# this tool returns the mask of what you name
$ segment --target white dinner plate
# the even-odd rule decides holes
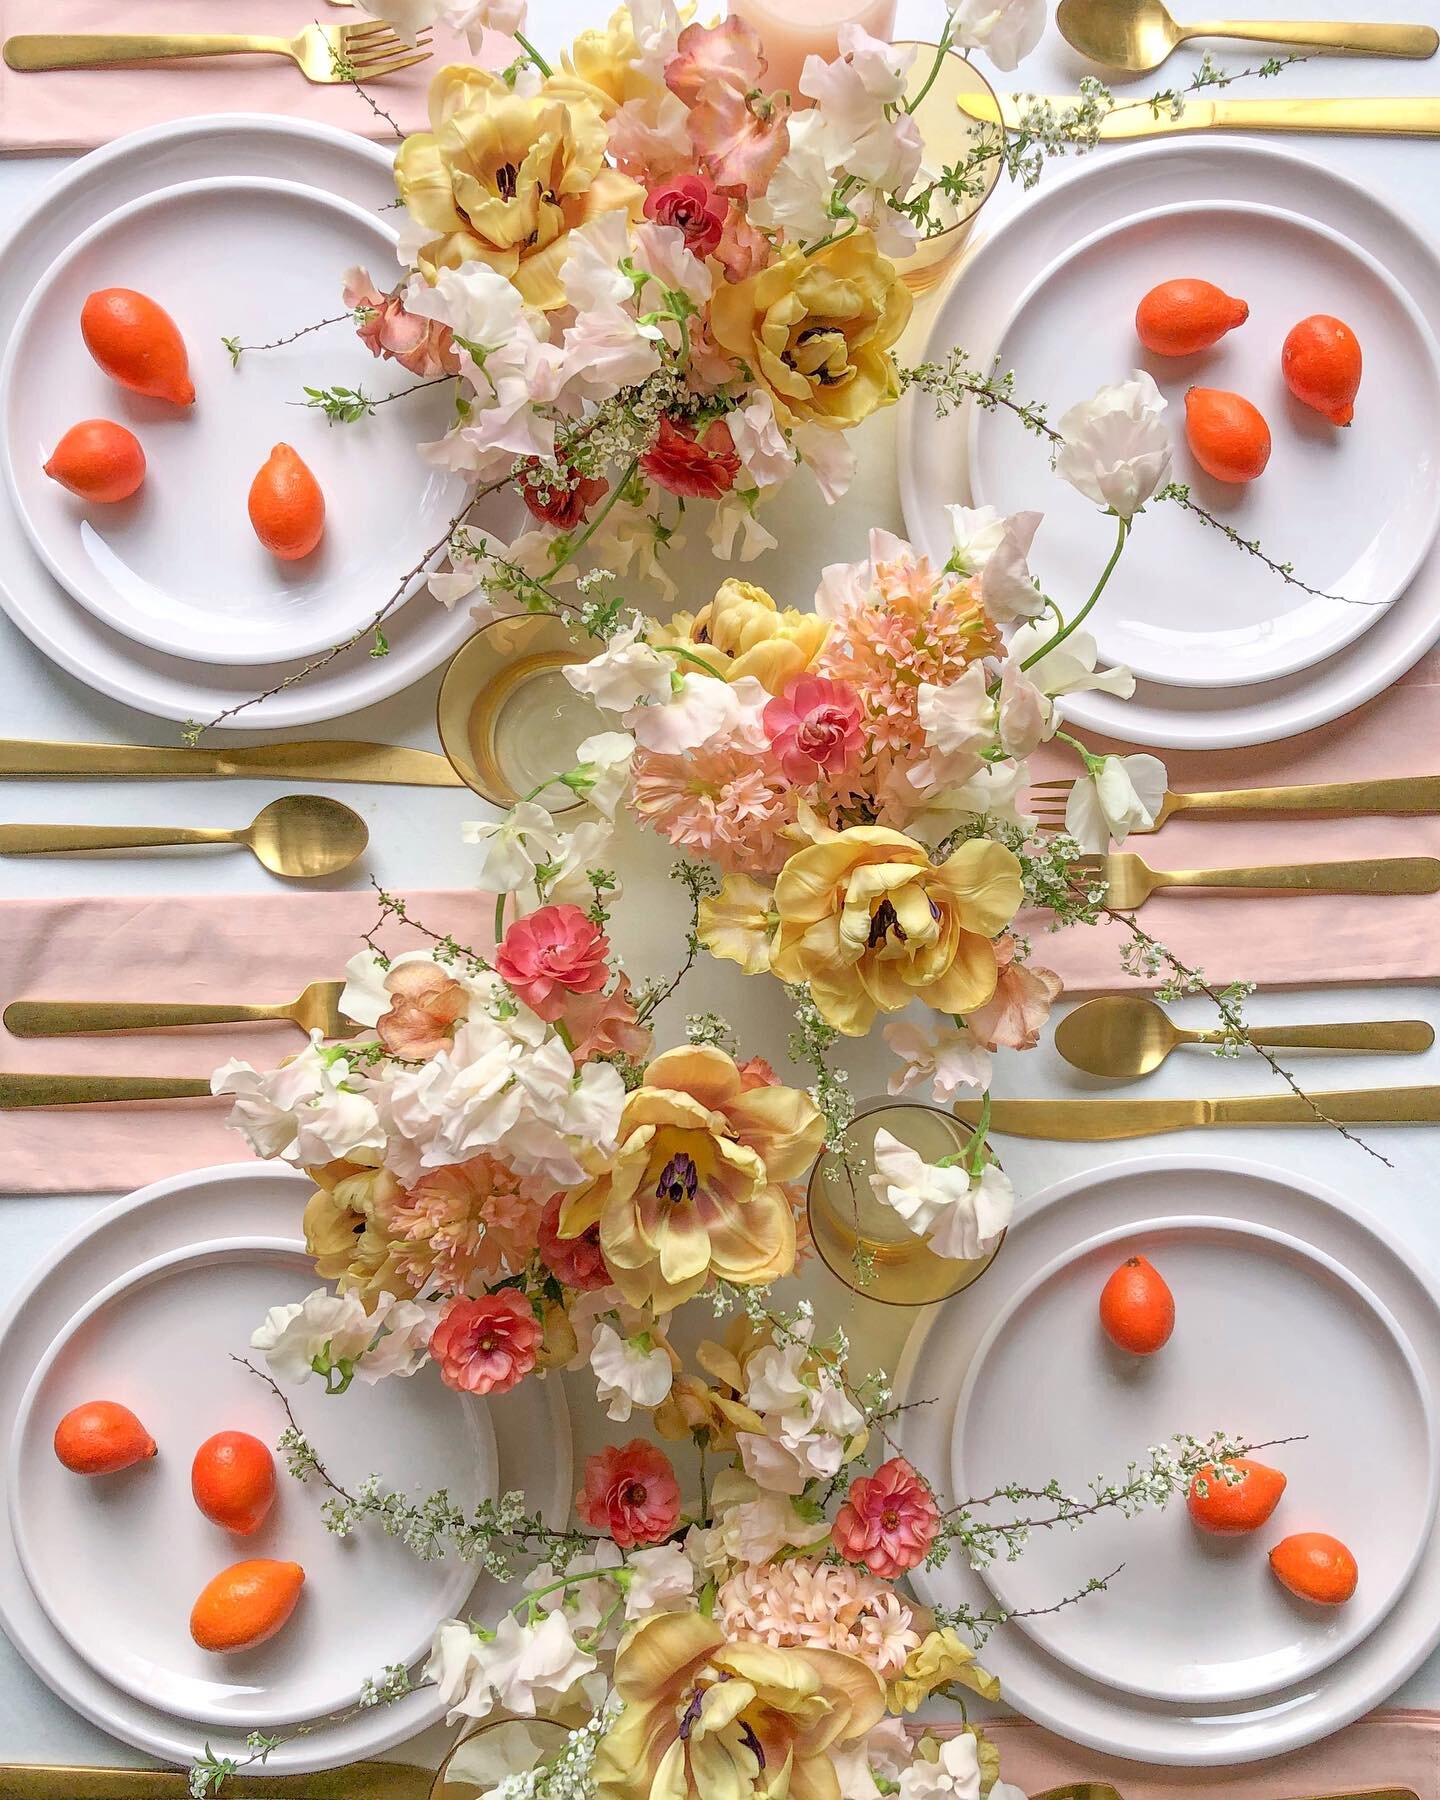
[[[450,389],[433,387],[339,427],[305,404],[304,388],[360,390],[373,398],[402,390],[416,379],[396,364],[378,363],[345,323],[232,363],[221,338],[273,343],[303,323],[339,314],[343,272],[359,264],[385,274],[396,265],[395,238],[384,214],[298,183],[242,175],[185,182],[121,206],[75,240],[39,279],[12,333],[0,378],[0,451],[10,492],[35,548],[68,592],[114,629],[150,648],[198,662],[256,666],[315,655],[365,626],[402,572],[440,538],[463,500],[466,483],[423,462],[415,445],[442,436],[452,416]],[[186,343],[197,402],[187,409],[131,393],[106,375],[86,349],[78,322],[87,295],[106,287],[138,288],[165,307]],[[326,499],[327,529],[315,552],[283,562],[262,547],[246,513],[250,483],[278,441],[292,445],[314,474]],[[87,504],[47,476],[42,465],[68,427],[91,416],[112,419],[134,431],[146,453],[147,473],[139,492],[121,504]]]
[[[58,1334],[95,1294],[157,1256],[187,1252],[234,1234],[237,1223],[259,1236],[293,1240],[311,1183],[297,1172],[252,1162],[194,1172],[162,1181],[114,1203],[79,1226],[29,1278],[0,1324],[0,1443],[9,1443],[33,1372]],[[185,1765],[208,1740],[217,1755],[245,1756],[243,1730],[193,1724],[123,1691],[78,1654],[48,1617],[20,1569],[7,1509],[0,1509],[0,1625],[39,1676],[69,1704],[102,1729],[158,1757]],[[570,1432],[561,1382],[531,1380],[486,1405],[497,1445],[499,1492],[517,1490],[554,1525],[565,1522],[573,1493]],[[271,1752],[265,1767],[274,1774],[299,1773],[371,1757],[437,1722],[444,1711],[431,1692],[416,1692],[393,1704],[368,1708],[344,1722],[319,1724]],[[343,1420],[354,1391],[336,1400],[314,1395],[312,1423],[322,1457],[341,1459],[358,1478],[373,1471],[395,1486],[408,1486],[407,1473],[393,1464],[382,1443],[353,1440]],[[482,1574],[457,1610],[459,1616],[493,1620],[514,1595]],[[281,1474],[286,1517],[308,1502],[318,1511],[323,1496]],[[424,1564],[405,1561],[404,1579],[424,1580]],[[308,1389],[289,1389],[292,1400],[313,1407]]]
[[[1199,687],[1253,684],[1296,672],[1338,652],[1372,625],[1415,575],[1440,526],[1436,424],[1440,417],[1440,371],[1434,338],[1403,289],[1372,256],[1324,226],[1277,207],[1209,201],[1171,205],[1104,227],[1049,265],[1025,293],[999,335],[996,355],[1053,417],[1138,368],[1150,372],[1168,402],[1165,419],[1174,447],[1173,475],[1219,518],[1262,545],[1291,543],[1319,597],[1285,583],[1173,506],[1149,507],[1091,618],[1103,658],[1158,683]],[[971,410],[969,461],[973,497],[1007,514],[1040,505],[1046,511],[1034,558],[1042,569],[1099,571],[1113,546],[1114,524],[1076,490],[1050,476],[1049,447],[997,411]],[[1328,313],[1351,323],[1363,347],[1364,377],[1353,424],[1342,430],[1290,396],[1281,372],[1281,345],[1300,316]],[[1178,275],[1203,278],[1249,302],[1250,318],[1206,352],[1176,359],[1146,352],[1134,332],[1135,304],[1153,285]],[[1263,475],[1244,487],[1212,480],[1196,463],[1185,440],[1185,394],[1192,385],[1236,391],[1255,403],[1272,429],[1272,454]]]
[[[277,1500],[257,1533],[237,1537],[200,1513],[190,1491],[191,1458],[215,1431],[244,1430],[273,1446],[282,1423],[274,1396],[234,1357],[252,1357],[249,1337],[271,1307],[304,1300],[318,1281],[302,1242],[245,1238],[192,1246],[157,1257],[108,1285],[65,1326],[38,1367],[20,1407],[8,1467],[10,1521],[22,1567],[48,1615],[74,1649],[115,1686],[178,1717],[205,1723],[268,1729],[342,1710],[376,1671],[397,1662],[409,1666],[427,1654],[435,1626],[463,1606],[474,1583],[473,1570],[457,1558],[420,1563],[402,1544],[371,1530],[342,1541],[326,1530],[316,1498],[279,1470]],[[444,1488],[466,1509],[496,1494],[495,1438],[484,1409],[440,1382],[432,1370],[415,1378],[353,1385],[343,1397],[327,1397],[319,1380],[286,1391],[301,1428],[324,1452],[328,1473],[353,1492],[379,1447],[416,1497]],[[306,1578],[294,1616],[275,1638],[247,1652],[219,1655],[201,1650],[189,1636],[189,1608],[220,1570],[253,1557],[298,1562]],[[80,1477],[63,1468],[52,1446],[56,1424],[73,1407],[98,1397],[118,1400],[139,1416],[159,1446],[156,1457],[112,1477]]]
[[[1204,1702],[1245,1699],[1315,1675],[1360,1641],[1389,1612],[1411,1577],[1433,1526],[1438,1486],[1434,1399],[1408,1342],[1388,1310],[1328,1256],[1293,1237],[1245,1222],[1170,1217],[1118,1228],[1072,1247],[1017,1290],[993,1321],[969,1368],[957,1409],[951,1473],[955,1495],[989,1492],[1011,1480],[1039,1489],[1054,1476],[1067,1492],[1081,1492],[1096,1470],[1122,1468],[1140,1445],[1162,1442],[1179,1428],[1206,1437],[1217,1420],[1253,1444],[1277,1442],[1255,1454],[1288,1477],[1280,1505],[1263,1529],[1237,1537],[1212,1537],[1194,1526],[1182,1506],[1128,1520],[1103,1514],[1081,1530],[1040,1534],[1018,1563],[996,1562],[984,1574],[1000,1602],[1050,1655],[1109,1686],[1154,1699]],[[1099,1327],[1098,1296],[1113,1270],[1134,1254],[1149,1258],[1175,1294],[1175,1333],[1161,1351],[1143,1359],[1116,1349]],[[1268,1572],[1266,1552],[1284,1536],[1320,1528],[1359,1550],[1360,1586],[1347,1606],[1326,1609],[1295,1600]],[[1106,1592],[1055,1614],[1040,1609],[1114,1567],[1122,1570]]]
[[[1299,155],[1245,142],[1190,139],[1108,152],[1055,177],[978,249],[938,303],[923,355],[942,359],[953,346],[963,346],[981,369],[988,369],[1013,296],[1024,292],[1042,271],[1095,231],[1175,205],[1270,206],[1336,233],[1380,264],[1412,299],[1430,332],[1440,338],[1440,263],[1432,246],[1372,192]],[[1306,669],[1252,685],[1194,688],[1142,681],[1131,700],[1090,692],[1066,698],[1066,714],[1078,725],[1119,739],[1161,748],[1222,748],[1279,740],[1337,718],[1392,684],[1440,637],[1440,550],[1432,547],[1409,586],[1352,644]],[[970,406],[941,419],[925,397],[912,393],[903,402],[898,446],[902,503],[908,536],[931,558],[943,563],[951,550],[944,504],[971,500],[967,459]],[[1038,574],[1069,612],[1083,600],[1098,570],[1092,555],[1077,569],[1045,555],[1043,525],[1034,560]],[[1314,549],[1292,530],[1262,546],[1316,586],[1307,559]],[[1042,470],[1043,480],[1027,486],[1026,507],[1050,513],[1065,505],[1064,484]],[[1232,550],[1227,582],[1250,592],[1255,573],[1243,551]],[[1006,415],[1014,457],[1029,458],[1032,446],[1019,422]],[[1192,519],[1185,554],[1208,555],[1207,527]],[[1137,522],[1133,550],[1164,508],[1153,507]],[[1016,397],[1029,398],[1027,370],[1016,367]],[[1392,397],[1370,387],[1371,402],[1388,409]],[[1249,329],[1248,324],[1210,354],[1217,357]],[[1313,309],[1301,296],[1296,316]]]
[[[295,179],[385,216],[394,196],[392,156],[384,147],[331,127],[295,118],[235,113],[154,126],[128,135],[73,162],[41,192],[0,248],[0,338],[6,338],[35,282],[73,239],[120,206],[167,186],[212,175]],[[40,560],[9,503],[0,503],[0,606],[33,643],[72,676],[117,700],[164,719],[203,721],[298,672],[304,663],[272,664],[263,669],[186,662],[138,644],[113,630],[72,599]],[[421,593],[386,620],[389,654],[375,659],[365,643],[228,722],[231,729],[286,729],[348,714],[400,691],[441,665],[474,631],[466,608],[449,611]],[[511,537],[514,508],[500,495],[477,510],[476,521]],[[377,391],[391,371],[376,362],[366,391]],[[371,271],[381,284],[398,277],[398,269]]]
[[[1172,1219],[1204,1218],[1263,1228],[1314,1247],[1349,1274],[1396,1323],[1423,1370],[1440,1369],[1440,1301],[1432,1280],[1378,1225],[1355,1216],[1349,1201],[1308,1180],[1249,1160],[1175,1156],[1128,1160],[1072,1177],[1027,1200],[985,1282],[919,1317],[907,1343],[896,1380],[896,1401],[934,1400],[900,1415],[899,1436],[904,1453],[944,1489],[950,1481],[957,1403],[971,1362],[997,1317],[1017,1293],[1080,1242]],[[1165,1701],[1126,1692],[1053,1656],[1032,1632],[1007,1626],[991,1635],[982,1658],[999,1679],[1007,1703],[1066,1738],[1135,1760],[1208,1767],[1260,1760],[1324,1737],[1382,1702],[1418,1667],[1440,1639],[1440,1534],[1429,1532],[1413,1576],[1390,1610],[1367,1635],[1323,1670],[1250,1699]],[[916,1571],[915,1586],[928,1604],[993,1612],[995,1599],[984,1579],[953,1554],[939,1569]],[[1219,1405],[1197,1418],[1175,1418],[1149,1434],[1140,1428],[1126,1457],[1143,1459],[1160,1432],[1245,1429]],[[1065,1368],[1052,1362],[1031,1369],[1027,1406],[1045,1406],[1051,1384],[1067,1385]],[[1272,1460],[1295,1473],[1296,1489],[1286,1495],[1275,1523],[1300,1505],[1300,1446],[1289,1446]],[[1228,1628],[1223,1611],[1209,1605],[1191,1624],[1211,1642]],[[1352,1415],[1314,1431],[1346,1456]],[[1153,1595],[1144,1631],[1170,1629],[1154,1621],[1171,1603],[1161,1591]],[[1179,1500],[1159,1525],[1183,1533],[1190,1528]],[[1367,1535],[1351,1543],[1365,1572],[1376,1548]],[[1101,1468],[1097,1457],[1085,1474],[1124,1477],[1124,1467]],[[1112,1566],[1098,1549],[1088,1574],[1105,1575]],[[1293,1529],[1325,1529],[1321,1517],[1297,1517]],[[1333,1370],[1317,1366],[1314,1373],[1321,1400]],[[1024,1450],[1023,1414],[1016,1422],[1016,1449]],[[1271,1580],[1259,1551],[1256,1580]],[[1133,1552],[1145,1555],[1144,1520]],[[1254,1374],[1259,1388],[1265,1365],[1257,1353]]]

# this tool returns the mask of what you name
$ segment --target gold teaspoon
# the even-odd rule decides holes
[[[1179,1029],[1160,1005],[1140,996],[1112,995],[1086,1002],[1067,1015],[1056,1028],[1055,1043],[1061,1055],[1076,1068],[1096,1076],[1133,1077],[1147,1074],[1159,1067],[1175,1047],[1184,1044],[1215,1045],[1223,1041],[1223,1032]],[[1394,1053],[1420,1053],[1434,1043],[1434,1029],[1424,1020],[1394,1021],[1264,1027],[1251,1028],[1248,1035],[1255,1043],[1274,1048],[1305,1048]]]
[[[1362,54],[1423,59],[1432,56],[1440,45],[1440,35],[1430,26],[1349,22],[1260,20],[1203,21],[1187,25],[1175,20],[1161,0],[1060,0],[1055,21],[1069,45],[1086,58],[1111,68],[1137,73],[1157,69],[1178,45],[1194,37],[1227,38]]]
[[[133,826],[49,825],[0,825],[0,854],[30,854],[186,845],[244,844],[272,874],[305,879],[338,873],[356,861],[368,844],[368,830],[360,816],[340,802],[323,796],[290,795],[268,804],[245,829],[219,829]]]

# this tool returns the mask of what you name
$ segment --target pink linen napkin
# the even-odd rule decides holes
[[[349,84],[313,85],[290,62],[268,55],[197,60],[163,67],[19,73],[0,63],[0,150],[36,152],[89,149],[144,126],[212,113],[251,112],[290,114],[383,140],[394,134]],[[368,16],[355,8],[330,5],[326,0],[238,0],[230,6],[207,0],[0,0],[3,35],[64,32],[218,32],[293,37],[311,22],[332,25],[363,24]],[[496,54],[473,58],[460,34],[436,26],[428,60],[373,84],[369,91],[406,133],[426,128],[426,93],[432,74],[451,60],[504,64],[514,47],[508,39],[495,37]]]
[[[1440,896],[1254,896],[1172,891],[1155,894],[1137,914],[1138,924],[1215,983],[1251,978],[1266,986],[1440,978]],[[1161,752],[1176,791],[1294,784],[1440,773],[1440,653],[1431,653],[1395,685],[1359,709],[1319,729],[1279,742],[1241,750]],[[1155,868],[1213,868],[1412,855],[1440,857],[1440,816],[1315,819],[1188,817],[1171,818],[1158,834],[1134,837],[1125,844]],[[1127,934],[1117,925],[1069,928],[1052,934],[1037,920],[1032,927],[1035,961],[1056,970],[1071,993],[1136,985],[1120,968],[1119,952]],[[1036,779],[1071,774],[1074,757],[1044,754],[1032,762]],[[1140,748],[1085,735],[1090,747],[1126,755]]]
[[[1262,1763],[1239,1765],[1232,1770],[1167,1768],[1137,1763],[1071,1745],[1026,1720],[1014,1719],[985,1724],[1000,1748],[1002,1777],[1031,1795],[1072,1782],[1090,1780],[1110,1782],[1126,1800],[1184,1800],[1201,1791],[1229,1800],[1294,1800],[1386,1786],[1410,1787],[1423,1800],[1440,1800],[1440,1712],[1388,1709],[1376,1712],[1321,1742]]]
[[[362,891],[310,894],[21,900],[0,903],[0,1008],[17,998],[274,1003],[291,1001],[311,980],[338,979],[377,919],[375,896]],[[168,1175],[249,1157],[244,1140],[224,1127],[228,1103],[203,1100],[0,1113],[0,1193],[122,1192]],[[304,1045],[296,1027],[277,1022],[98,1037],[18,1039],[0,1030],[0,1069],[63,1073],[203,1076],[233,1055],[269,1069]],[[430,928],[485,951],[492,941],[486,903],[473,891],[411,896],[412,914]],[[427,941],[406,927],[389,925],[382,940],[392,953]]]

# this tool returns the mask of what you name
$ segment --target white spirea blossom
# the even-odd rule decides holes
[[[230,1058],[211,1078],[211,1093],[235,1098],[227,1123],[242,1134],[261,1158],[279,1158],[296,1165],[316,1165],[384,1149],[384,1136],[377,1107],[369,1097],[352,1086],[352,1066],[342,1050],[325,1047],[321,1032],[313,1030],[308,1048],[278,1069],[263,1074],[243,1060]]]

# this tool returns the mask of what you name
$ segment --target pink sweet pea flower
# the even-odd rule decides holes
[[[1035,1048],[1062,986],[1060,977],[1048,969],[1015,961],[1015,941],[1008,933],[995,941],[998,975],[993,997],[967,1014],[966,1023],[973,1037],[988,1050],[1007,1049],[1023,1050]]]
[[[512,1288],[474,1298],[457,1298],[449,1304],[432,1334],[429,1348],[444,1381],[458,1390],[478,1394],[503,1393],[512,1388],[534,1368],[544,1332],[527,1299]]]
[[[692,23],[679,32],[675,49],[666,62],[664,74],[667,87],[687,106],[693,106],[713,84],[729,86],[741,94],[758,88],[768,65],[760,36],[751,25],[733,13],[714,26]]]
[[[855,1478],[832,1526],[832,1542],[846,1561],[863,1563],[875,1576],[888,1581],[921,1564],[940,1528],[940,1515],[931,1490],[906,1459],[897,1456],[882,1464],[872,1476]]]
[[[548,1201],[540,1218],[538,1232],[538,1248],[542,1261],[563,1287],[579,1291],[599,1290],[611,1285],[611,1277],[599,1244],[599,1221],[577,1237],[565,1238],[558,1235],[558,1222],[563,1196],[558,1193]]]
[[[730,432],[723,419],[714,419],[698,438],[694,427],[665,417],[661,419],[657,435],[649,450],[640,458],[640,469],[651,481],[673,493],[690,498],[717,499],[732,488],[741,466]]]
[[[522,1001],[543,1019],[553,1021],[561,1015],[571,994],[596,992],[604,986],[608,971],[608,940],[580,908],[570,904],[548,905],[511,923],[494,961],[494,969]]]
[[[576,1497],[576,1510],[582,1520],[596,1530],[607,1532],[622,1550],[638,1544],[663,1541],[673,1533],[680,1516],[680,1494],[671,1461],[660,1449],[637,1437],[621,1447],[610,1446],[585,1460],[584,1487]]]
[[[389,1009],[377,1020],[376,1030],[381,1043],[393,1055],[418,1062],[428,1060],[450,1045],[455,1024],[468,1013],[468,997],[462,985],[433,962],[418,961],[396,965],[386,976],[384,985],[392,1000]]]
[[[374,357],[395,360],[421,380],[458,373],[460,365],[449,325],[408,312],[402,303],[401,289],[382,294],[366,270],[356,267],[347,272],[343,294],[344,304],[352,310],[363,310],[366,315],[356,333]]]
[[[789,96],[764,93],[761,80],[768,66],[759,36],[749,24],[733,14],[714,27],[693,23],[682,31],[664,70],[667,87],[690,108],[689,135],[704,169],[723,192],[755,198],[763,194],[776,167],[789,146]]]
[[[573,1055],[577,1063],[598,1056],[619,1052],[643,1060],[650,1049],[652,1035],[648,1027],[641,1023],[630,995],[629,979],[623,974],[618,977],[615,989],[609,994],[597,993],[571,994],[566,1001],[560,1018],[574,1043]]]
[[[863,715],[858,695],[848,683],[802,674],[790,681],[779,696],[765,706],[762,717],[766,735],[785,775],[798,784],[812,784],[821,773],[838,773],[860,753]]]
[[[653,221],[678,228],[683,234],[686,247],[697,257],[702,259],[715,251],[721,240],[730,204],[705,175],[689,172],[678,174],[649,190],[644,205],[645,216]]]

